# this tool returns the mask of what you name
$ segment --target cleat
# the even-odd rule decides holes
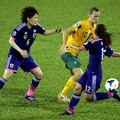
[[[70,99],[67,98],[67,95],[64,95],[60,93],[58,95],[58,101],[68,103],[70,102]]]
[[[39,101],[35,99],[34,96],[29,96],[25,95],[24,98],[32,102],[37,102]]]
[[[114,91],[109,91],[113,93],[113,98],[119,101],[120,103],[120,98],[119,94],[117,90],[112,90]]]
[[[59,115],[73,115],[74,113],[75,112],[70,113],[67,111],[64,112]]]
[[[120,103],[120,97],[117,91],[115,91],[114,90],[113,95],[114,93],[113,98],[119,101]]]

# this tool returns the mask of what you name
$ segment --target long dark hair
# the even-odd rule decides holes
[[[106,26],[103,24],[98,24],[96,28],[95,32],[98,37],[103,39],[103,44],[104,46],[108,46],[111,45],[112,41],[112,34],[106,31]]]
[[[26,7],[21,10],[22,16],[21,14],[21,18],[22,22],[28,23],[26,22],[28,22],[27,17],[30,18],[31,18],[36,14],[38,14],[38,12],[34,7],[28,6],[30,7]]]

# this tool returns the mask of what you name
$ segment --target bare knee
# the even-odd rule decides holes
[[[76,81],[77,82],[80,77],[81,77],[83,73],[82,69],[78,68],[73,68],[75,69],[71,69],[73,70],[71,71],[73,76],[72,76],[75,82]]]
[[[43,77],[43,73],[39,67],[30,71],[36,78],[41,80]]]
[[[74,93],[78,95],[80,95],[82,91],[82,87],[78,84],[77,84],[74,90]]]
[[[35,75],[36,78],[40,80],[43,78],[43,73],[41,71],[39,74]]]
[[[86,94],[85,92],[85,96],[84,96],[87,102],[88,100],[88,102],[92,101],[92,95],[90,94]]]
[[[3,76],[2,76],[5,80],[9,80],[12,75],[13,75],[13,71],[7,70],[5,70]]]

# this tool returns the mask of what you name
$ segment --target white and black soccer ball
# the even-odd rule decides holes
[[[118,80],[114,78],[109,78],[111,79],[106,80],[105,87],[107,91],[114,91],[118,90],[118,89],[120,85]]]

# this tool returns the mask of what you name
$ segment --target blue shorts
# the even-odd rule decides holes
[[[94,94],[100,87],[100,86],[102,79],[102,71],[100,71],[96,73],[94,73],[91,71],[86,70],[86,71],[78,81],[78,85],[79,83],[83,88],[85,93],[92,94]]]
[[[17,72],[18,68],[18,67],[22,67],[20,68],[25,72],[29,72],[30,70],[35,68],[38,67],[37,63],[35,62],[31,56],[29,56],[29,58],[22,59],[21,61],[18,60],[15,55],[8,55],[8,59],[7,60],[5,69],[9,69],[15,72]]]

